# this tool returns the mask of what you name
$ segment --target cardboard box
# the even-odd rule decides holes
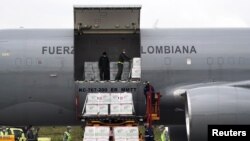
[[[139,140],[138,136],[137,138],[131,139],[127,139],[127,141],[139,141]]]
[[[138,139],[139,135],[139,131],[138,127],[127,127],[127,139]]]
[[[135,68],[137,69],[133,68],[132,71],[131,78],[141,78],[141,69],[139,69]]]
[[[100,127],[95,127],[95,137],[98,139],[102,139],[106,140],[107,139],[108,140],[109,139],[110,131],[110,127],[106,126],[98,126]]]
[[[111,104],[118,103],[120,103],[120,93],[112,93],[110,94],[111,100]]]
[[[97,141],[109,141],[109,139],[97,139]]]
[[[120,103],[133,103],[132,98],[132,93],[120,93]]]
[[[92,139],[88,138],[84,138],[83,141],[97,141],[97,139],[93,138]]]
[[[98,62],[84,62],[84,71],[94,71],[99,70]]]
[[[115,137],[114,141],[127,141],[127,139],[121,139],[117,138],[117,140]]]
[[[120,107],[120,114],[126,114],[130,115],[133,114],[133,105],[131,104],[121,104]]]
[[[99,108],[97,104],[87,104],[86,107],[86,115],[94,115],[98,114],[99,110]]]
[[[99,94],[97,93],[88,93],[87,98],[87,104],[98,104],[99,102]]]
[[[95,137],[95,127],[87,126],[86,125],[84,132],[84,139],[94,139]]]
[[[110,62],[110,71],[112,71],[117,72],[118,70],[118,62]],[[129,62],[124,62],[123,65],[123,71],[127,71],[127,73],[130,69],[130,65]]]
[[[88,80],[92,81],[96,80],[100,80],[100,75],[99,70],[95,72],[91,71],[85,71],[84,74],[84,80]]]
[[[126,139],[127,137],[127,127],[114,127],[113,130],[114,134],[114,138],[117,139]]]
[[[141,68],[141,58],[133,58],[132,64],[132,68]]]
[[[111,104],[110,107],[110,114],[113,115],[120,114],[120,106],[121,108],[120,104]]]
[[[106,104],[107,105],[101,104],[103,105],[98,105],[98,114],[101,115],[108,115],[108,105]]]
[[[99,104],[110,104],[111,100],[111,98],[110,93],[99,93],[99,98],[98,96],[99,100]]]

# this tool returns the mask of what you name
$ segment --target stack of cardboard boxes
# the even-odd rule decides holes
[[[90,81],[96,80],[100,80],[100,74],[98,64],[98,62],[85,62],[84,65],[84,80],[92,80]]]
[[[99,127],[86,126],[85,129],[84,133],[84,137],[83,141],[109,141],[110,129],[110,127],[106,126],[97,126]]]
[[[139,131],[138,127],[114,127],[114,140],[117,141],[139,141]]]
[[[132,67],[131,78],[134,79],[140,79],[141,77],[141,58],[133,58]]]
[[[117,76],[118,68],[118,62],[110,62],[110,80],[115,80],[116,74]],[[124,62],[123,67],[123,69],[122,78],[120,79],[124,80],[128,80],[129,78],[130,67],[129,62]]]
[[[89,93],[87,96],[87,100],[85,114],[88,115],[129,115],[133,114],[133,106],[132,93]],[[109,110],[110,108],[110,112]]]

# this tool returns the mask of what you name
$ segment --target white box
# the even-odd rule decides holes
[[[141,78],[141,69],[137,69],[133,68],[132,71],[131,78]]]
[[[120,110],[120,106],[121,108],[120,104],[111,104],[110,107],[110,114],[113,115],[120,114],[121,113]]]
[[[118,62],[110,62],[110,70],[118,70]]]
[[[84,72],[84,76],[85,78],[83,79],[88,80],[92,80],[90,81],[96,80],[100,80],[100,75],[99,71],[94,72],[90,71],[86,71]]]
[[[99,109],[98,105],[91,104],[87,104],[86,107],[86,114],[89,115],[93,115],[98,114],[99,110]]]
[[[114,141],[127,141],[127,139],[123,139],[117,138],[118,139],[114,139]]]
[[[92,138],[93,139],[88,138],[84,138],[83,141],[98,141],[96,139]]]
[[[132,103],[133,102],[132,99],[132,93],[120,93],[120,103]]]
[[[127,127],[127,138],[130,139],[138,139],[139,135],[139,131],[138,127]]]
[[[111,98],[110,97],[110,93],[99,93],[99,98],[98,96],[99,100],[99,104],[110,104]]]
[[[139,141],[139,140],[138,136],[137,138],[131,139],[127,139],[127,141]]]
[[[120,93],[112,93],[110,94],[111,100],[111,104],[118,103],[120,103]]]
[[[108,115],[108,105],[101,104],[103,105],[98,105],[98,114],[103,115]]]
[[[95,69],[99,69],[99,67],[98,62],[84,62],[84,68],[87,69],[91,70]]]
[[[120,114],[129,114],[129,115],[133,114],[133,105],[131,104],[121,104],[120,107]]]
[[[110,71],[110,80],[115,80],[117,73],[117,71]]]
[[[106,126],[98,126],[100,127],[95,127],[95,137],[98,139],[106,139],[104,140],[109,139],[110,131],[110,127]]]
[[[87,98],[87,104],[98,104],[99,102],[99,94],[97,93],[88,93]]]
[[[97,141],[109,141],[109,139],[97,139]]]
[[[129,76],[130,72],[128,71],[124,71],[122,74],[122,78],[120,79],[124,80],[128,80],[129,78]]]
[[[113,128],[114,134],[115,141],[117,139],[126,139],[127,137],[127,127],[115,127]]]
[[[132,64],[133,62],[132,67],[133,68],[141,68],[141,58],[133,58]]]
[[[86,125],[84,132],[84,139],[94,139],[95,137],[95,127],[87,126]]]
[[[110,62],[110,71],[114,71],[117,72],[118,70],[118,62]],[[129,62],[124,62],[123,65],[123,71],[129,71],[130,69],[130,67]]]

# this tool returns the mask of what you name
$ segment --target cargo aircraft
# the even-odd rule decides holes
[[[194,141],[207,140],[207,124],[250,124],[250,89],[250,29],[243,28],[231,29],[227,28],[221,29],[140,29],[140,6],[117,6],[113,7],[105,6],[74,6],[74,29],[0,29],[0,124],[17,126],[32,125],[67,125],[80,124],[78,117],[81,112],[87,93],[104,92],[129,92],[133,93],[136,115],[145,115],[145,98],[143,92],[143,82],[148,81],[154,86],[156,92],[160,92],[162,96],[160,105],[161,119],[156,124],[169,126],[172,141],[185,140]],[[141,58],[141,68],[139,72],[141,76],[139,80],[124,79],[124,81],[116,81],[100,82],[97,77],[92,80],[87,79],[84,63],[98,60],[102,52],[106,51],[111,61],[117,61],[122,49],[126,49],[128,56]]]

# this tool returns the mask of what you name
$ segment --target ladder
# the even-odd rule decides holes
[[[160,120],[160,101],[161,95],[158,91],[155,95],[153,91],[152,92],[152,87],[150,84],[149,89],[150,90],[146,92],[147,97],[146,98],[146,122],[148,123],[149,127],[152,127],[152,123],[153,121],[157,121]]]

